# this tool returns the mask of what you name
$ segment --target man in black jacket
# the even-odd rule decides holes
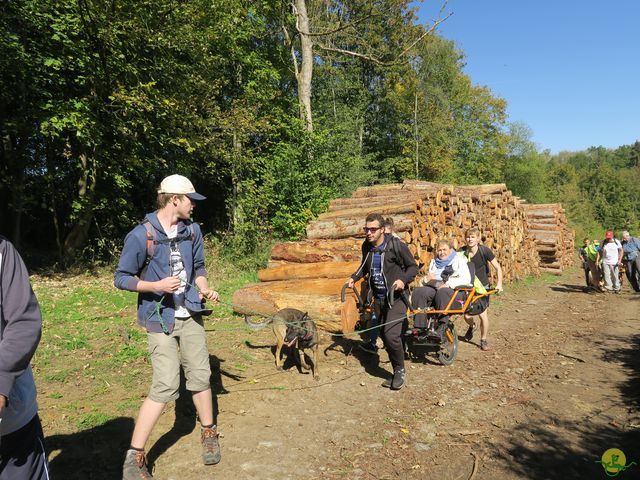
[[[370,293],[375,299],[376,314],[382,326],[382,338],[393,368],[393,376],[384,382],[383,386],[396,390],[400,389],[404,385],[406,376],[404,365],[404,350],[402,340],[403,327],[408,306],[404,301],[402,293],[408,289],[408,285],[418,273],[418,267],[406,244],[390,234],[384,234],[384,218],[379,214],[370,214],[366,217],[364,230],[366,238],[362,245],[362,261],[360,267],[347,281],[350,288],[361,278],[366,277]]]

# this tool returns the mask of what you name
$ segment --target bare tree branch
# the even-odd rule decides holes
[[[299,33],[304,35],[311,36],[325,36],[330,35],[349,28],[354,27],[360,23],[364,21],[374,17],[379,17],[383,15],[377,14],[369,14],[364,17],[360,19],[350,23],[343,25],[341,25],[334,29],[323,32],[305,32],[298,30]]]
[[[389,66],[393,64],[392,62],[385,62],[375,57],[348,50],[335,47],[332,47],[318,43],[315,44],[321,49],[327,51],[339,53],[350,56],[363,59],[379,65],[385,66]]]
[[[322,50],[334,52],[354,57],[363,59],[382,66],[391,66],[405,63],[402,61],[397,61],[397,59],[402,57],[410,50],[414,47],[427,36],[433,33],[440,24],[450,17],[454,13],[451,13],[443,18],[437,20],[417,39],[400,52],[392,61],[384,61],[373,56],[360,53],[349,50],[339,48],[317,43],[315,44]]]
[[[438,25],[440,24],[450,17],[454,13],[449,13],[445,18],[436,20],[429,29],[414,42],[402,51],[398,56],[399,57],[403,56],[406,53],[428,35],[434,32]]]
[[[285,38],[285,42],[289,48],[291,55],[294,68],[295,77],[298,78],[299,73],[298,62],[295,52],[294,46],[289,35],[289,33],[285,25],[282,25],[282,29],[284,33]]]

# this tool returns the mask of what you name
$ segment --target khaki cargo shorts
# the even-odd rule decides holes
[[[211,373],[205,332],[201,315],[184,319],[176,319],[173,332],[169,335],[162,333],[148,333],[148,343],[150,358],[153,369],[153,378],[148,398],[160,403],[165,403],[175,400],[179,397],[180,367],[183,367],[186,379],[186,389],[192,392],[199,392],[209,389]]]

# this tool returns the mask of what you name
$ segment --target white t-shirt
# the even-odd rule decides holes
[[[614,265],[618,264],[619,255],[618,250],[622,247],[620,242],[615,238],[613,242],[603,243],[600,248],[602,258],[605,265]]]
[[[187,274],[183,262],[178,243],[170,243],[170,258],[171,276],[175,276],[180,279],[181,285],[174,293],[175,317],[178,318],[185,318],[190,317],[190,313],[185,307],[185,298],[184,293],[187,280]],[[175,238],[177,235],[177,224],[169,231],[165,231],[169,238]]]

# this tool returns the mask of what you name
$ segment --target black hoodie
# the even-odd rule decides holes
[[[382,272],[388,296],[391,291],[391,287],[395,281],[399,279],[405,283],[405,291],[418,273],[418,267],[414,258],[410,252],[406,244],[397,238],[390,234],[385,234],[385,247],[382,253]],[[365,240],[362,245],[362,262],[358,269],[351,277],[355,282],[366,276],[371,292],[370,278],[370,273],[374,247],[371,243]]]

